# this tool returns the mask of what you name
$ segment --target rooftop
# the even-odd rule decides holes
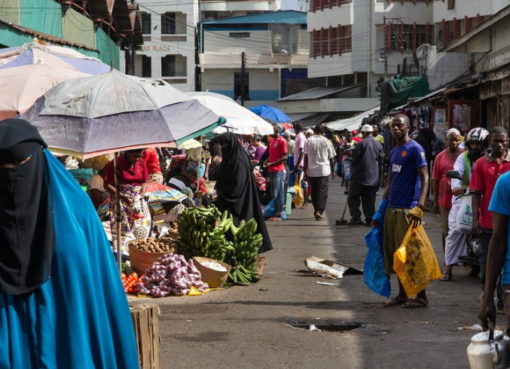
[[[248,15],[212,20],[202,22],[203,25],[211,25],[256,24],[307,24],[307,13],[298,11],[287,10],[285,11],[274,11]]]

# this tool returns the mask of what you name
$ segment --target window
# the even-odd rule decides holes
[[[152,76],[151,65],[151,57],[145,56],[147,55],[142,55],[142,77],[150,77]]]
[[[249,74],[248,72],[244,72],[244,79],[243,77],[242,79],[243,75],[241,72],[235,72],[234,75],[234,100],[236,100],[242,96],[244,100],[249,100]]]
[[[179,55],[167,55],[161,58],[161,73],[163,77],[185,77],[187,74],[187,60],[185,56]]]
[[[176,34],[176,15],[177,14],[168,12],[161,15],[161,34]]]
[[[250,38],[250,32],[229,32],[229,37],[232,38]]]
[[[269,27],[271,33],[272,53],[277,54],[295,54],[297,51],[297,49],[299,26],[295,25],[285,24],[271,24]]]
[[[455,0],[448,0],[447,9],[450,10],[454,9],[455,7]]]
[[[142,28],[142,33],[145,34],[151,34],[151,14],[143,12],[141,12]]]

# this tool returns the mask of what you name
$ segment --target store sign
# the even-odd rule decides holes
[[[166,52],[171,50],[170,45],[143,45],[142,47],[142,51],[147,52],[152,52],[156,51],[157,52]]]

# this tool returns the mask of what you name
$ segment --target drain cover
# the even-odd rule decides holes
[[[325,331],[331,331],[338,332],[347,331],[363,327],[363,323],[359,322],[339,321],[325,320],[312,319],[308,320],[287,320],[286,323],[291,326],[296,328],[300,328],[308,330],[315,330],[317,329]]]

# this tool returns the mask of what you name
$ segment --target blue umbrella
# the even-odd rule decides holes
[[[269,119],[278,123],[291,122],[291,119],[281,110],[271,106],[262,104],[262,105],[255,106],[248,109],[263,118]]]

